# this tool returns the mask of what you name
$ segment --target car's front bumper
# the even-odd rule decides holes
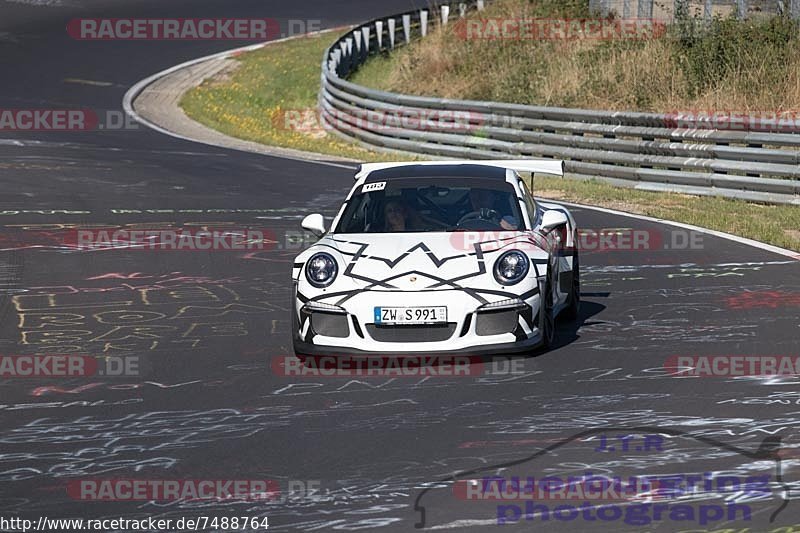
[[[516,353],[531,350],[541,343],[538,312],[539,306],[539,290],[533,289],[521,294],[509,292],[507,296],[493,295],[495,302],[514,300],[519,304],[499,309],[488,310],[471,294],[463,290],[422,291],[418,292],[398,291],[369,291],[357,293],[335,312],[326,313],[323,309],[309,310],[309,306],[296,302],[294,330],[294,346],[296,354],[309,355],[367,355],[444,354],[483,355]],[[432,326],[382,326],[374,324],[374,307],[443,306],[448,307],[448,324]]]

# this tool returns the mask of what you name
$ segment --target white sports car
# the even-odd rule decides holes
[[[518,353],[553,344],[554,320],[561,313],[576,318],[580,301],[579,266],[574,219],[564,207],[535,201],[524,181],[535,173],[563,175],[563,161],[501,160],[363,164],[355,176],[355,185],[326,233],[322,215],[312,213],[303,220],[302,227],[322,238],[298,256],[293,264],[294,302],[292,321],[294,351],[299,355],[351,355],[450,354],[481,355]]]

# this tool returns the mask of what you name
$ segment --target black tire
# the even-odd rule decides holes
[[[553,279],[551,266],[549,264],[547,274],[544,291],[541,296],[540,313],[540,329],[542,333],[542,349],[548,349],[553,345],[555,337],[555,323],[553,297]]]
[[[578,318],[580,310],[580,271],[578,251],[576,249],[573,256],[572,271],[572,283],[568,297],[567,307],[564,309],[563,313],[566,318],[574,320]]]

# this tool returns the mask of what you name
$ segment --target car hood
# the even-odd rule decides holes
[[[330,289],[334,291],[368,287],[372,290],[446,290],[456,288],[486,288],[497,284],[492,273],[494,262],[503,252],[513,249],[522,250],[536,264],[546,263],[548,254],[539,247],[529,232],[450,232],[444,233],[343,234],[328,235],[298,257],[298,261],[305,261],[316,252],[325,251],[334,256],[339,266],[339,274]]]

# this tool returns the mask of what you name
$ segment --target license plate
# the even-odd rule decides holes
[[[447,322],[447,307],[443,306],[436,306],[432,307],[374,307],[374,323],[379,325],[404,324],[435,324]]]

